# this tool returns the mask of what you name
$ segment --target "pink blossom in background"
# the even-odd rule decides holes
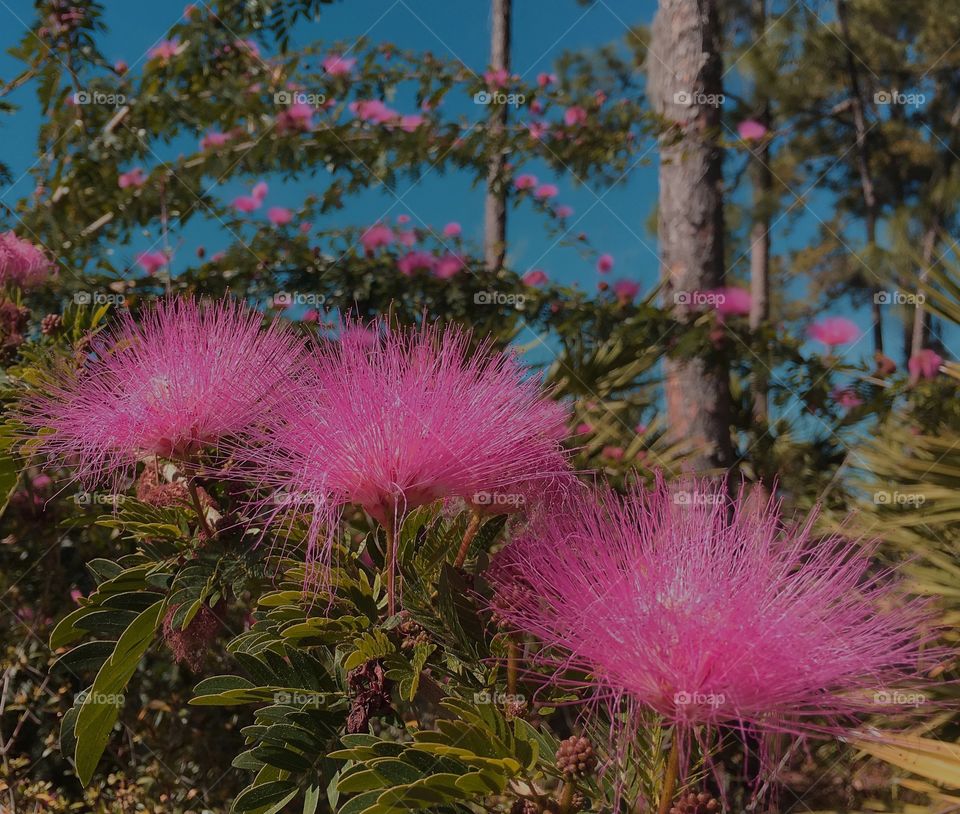
[[[549,278],[546,272],[541,269],[532,269],[524,274],[521,279],[524,284],[531,286],[538,286],[547,282]]]
[[[410,216],[406,214],[399,214],[396,219],[397,223],[402,225],[410,222]]]
[[[462,233],[462,226],[457,222],[449,222],[444,226],[442,234],[446,237],[455,238],[460,237]]]
[[[545,109],[543,103],[539,100],[534,100],[530,105],[530,110],[533,115],[541,115]]]
[[[315,109],[311,106],[300,101],[289,106],[277,116],[277,126],[280,133],[299,132],[306,132],[312,129]]]
[[[503,68],[490,69],[483,74],[484,81],[488,88],[496,90],[507,86],[511,80],[511,75],[509,71]]]
[[[567,108],[564,114],[564,122],[568,127],[579,126],[586,123],[588,116],[587,111],[583,108],[579,106],[572,106]]]
[[[589,423],[584,422],[577,425],[575,429],[575,434],[580,435],[588,434],[592,432],[593,428]]]
[[[838,345],[847,344],[860,338],[861,332],[857,325],[848,319],[841,317],[828,317],[809,326],[807,335],[812,339],[820,342],[832,349]]]
[[[601,452],[602,457],[612,460],[619,461],[623,459],[625,455],[625,451],[622,447],[616,446],[604,446]]]
[[[744,140],[758,140],[763,138],[768,132],[767,128],[761,123],[752,119],[748,119],[739,123],[737,130],[739,137]]]
[[[534,188],[538,183],[538,179],[533,174],[523,174],[515,178],[514,185],[517,190],[528,190]]]
[[[141,267],[147,275],[152,275],[167,265],[169,261],[167,255],[162,251],[150,251],[141,253],[137,256],[136,261]]]
[[[417,233],[413,230],[399,231],[396,236],[397,242],[401,245],[407,248],[410,248],[416,244],[417,240]]]
[[[831,392],[831,398],[841,407],[847,410],[853,409],[863,404],[863,401],[852,388],[837,388]]]
[[[252,196],[243,195],[235,198],[232,202],[233,208],[239,212],[250,213],[256,210],[262,205],[260,200]]]
[[[0,234],[0,285],[12,284],[25,289],[39,286],[55,275],[56,266],[42,249],[29,241],[18,237],[13,231]]]
[[[915,383],[921,379],[933,380],[938,374],[940,366],[943,364],[943,358],[933,350],[925,348],[912,356],[908,361],[908,368],[911,382]]]
[[[91,489],[105,482],[112,485],[131,475],[142,458],[155,455],[182,458],[258,422],[288,390],[286,382],[301,353],[301,340],[279,323],[262,330],[262,315],[239,302],[168,298],[147,307],[136,319],[127,311],[93,339],[82,372],[65,363],[50,374],[43,387],[24,400],[19,417],[38,444],[37,451],[58,466],[74,466],[76,479]]]
[[[79,601],[84,598],[83,592],[75,588],[70,591],[70,598],[75,604],[79,604]]]
[[[437,259],[433,271],[434,276],[440,279],[449,279],[467,267],[462,257],[452,253],[447,253]]]
[[[527,128],[531,138],[538,140],[542,140],[550,131],[549,125],[543,122],[535,121],[529,124]]]
[[[157,59],[165,62],[174,57],[180,44],[178,40],[175,38],[168,40],[162,40],[147,53],[151,59]]]
[[[557,76],[552,73],[542,72],[537,75],[537,83],[542,89],[557,82]]]
[[[118,180],[118,184],[119,188],[126,188],[130,187],[139,188],[145,184],[146,178],[144,169],[137,167],[119,175]]]
[[[121,59],[116,61],[113,65],[113,69],[117,74],[122,75],[128,71],[129,67],[126,61]]]
[[[225,133],[217,131],[210,131],[203,136],[200,142],[200,146],[201,150],[205,150],[224,146],[233,136],[229,133]]]
[[[306,222],[301,222],[299,226],[299,231],[303,234],[308,234],[312,227],[310,223]]]
[[[541,200],[546,200],[555,197],[559,194],[559,190],[557,186],[553,184],[542,184],[536,188],[534,193],[535,197]]]
[[[293,220],[293,214],[291,210],[284,207],[271,207],[267,213],[268,220],[273,224],[277,226],[287,225]]]
[[[641,289],[641,285],[633,280],[622,279],[615,282],[611,288],[616,297],[623,303],[632,302],[639,293]]]
[[[322,66],[325,72],[332,76],[343,76],[351,73],[356,63],[355,59],[342,56],[338,54],[329,54],[322,60]]]
[[[266,182],[261,181],[255,184],[251,192],[253,198],[262,203],[265,199],[269,191],[269,188]]]
[[[400,117],[400,128],[407,133],[411,133],[415,131],[424,124],[426,120],[424,116],[417,114],[409,114]]]
[[[750,314],[752,299],[750,292],[740,287],[729,286],[712,290],[707,293],[712,295],[715,302],[714,310],[722,316],[745,316]]]
[[[877,700],[877,688],[915,686],[943,656],[944,648],[932,645],[940,632],[931,602],[911,597],[893,570],[878,568],[872,554],[877,544],[814,532],[815,514],[797,521],[782,515],[779,501],[742,489],[732,501],[722,481],[688,478],[669,485],[661,477],[652,491],[635,485],[625,497],[608,488],[593,496],[572,496],[561,511],[550,512],[518,535],[495,558],[486,577],[497,593],[491,607],[506,628],[529,636],[539,643],[528,655],[531,670],[553,676],[552,682],[583,703],[609,704],[613,753],[632,741],[650,711],[675,725],[686,761],[701,727],[734,737],[760,736],[767,760],[776,760],[787,742],[780,734],[843,735],[860,720],[897,710],[909,713],[912,696]]]
[[[602,107],[608,98],[606,92],[600,89],[594,90],[594,98],[598,106],[598,107]]]
[[[636,424],[635,430],[636,434],[640,435],[644,435],[648,429],[648,425],[643,423]]]
[[[420,251],[414,251],[406,254],[397,261],[397,267],[403,274],[409,276],[418,270],[432,271],[434,267],[436,259],[432,253]]]
[[[609,273],[614,267],[614,260],[612,255],[604,253],[598,258],[596,267],[598,272],[604,274]]]
[[[567,205],[561,205],[556,208],[556,213],[557,217],[563,219],[571,217],[574,213],[573,208]]]
[[[350,103],[349,108],[358,118],[371,123],[384,124],[392,122],[399,118],[399,114],[381,101],[375,99],[373,100],[358,100]]]
[[[365,250],[368,254],[372,253],[378,249],[389,245],[393,242],[395,237],[393,232],[389,227],[384,224],[378,223],[367,228],[360,238],[360,242]]]

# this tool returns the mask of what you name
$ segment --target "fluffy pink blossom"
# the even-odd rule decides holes
[[[382,101],[374,99],[375,100],[358,100],[350,103],[349,108],[357,117],[365,121],[378,124],[384,124],[393,122],[399,119],[399,114],[390,108]]]
[[[269,191],[269,188],[266,182],[261,181],[255,184],[251,192],[253,198],[262,203],[266,197]]]
[[[710,291],[716,312],[722,316],[744,316],[750,313],[752,299],[749,291],[739,287],[729,286]]]
[[[531,138],[538,140],[542,140],[550,131],[549,125],[543,122],[534,121],[528,125],[528,132]]]
[[[931,349],[924,348],[912,356],[908,361],[908,368],[911,382],[917,383],[921,378],[931,380],[936,377],[944,360],[941,356]]]
[[[146,177],[143,168],[137,167],[119,175],[118,180],[118,185],[120,189],[131,187],[138,188],[144,185],[146,181]]]
[[[313,107],[303,102],[297,102],[290,105],[277,116],[277,128],[282,133],[293,133],[310,131],[313,126],[313,118],[315,111]]]
[[[12,284],[24,288],[30,288],[40,285],[54,275],[56,268],[44,251],[30,242],[20,238],[14,232],[10,231],[5,233],[0,233],[0,285]]]
[[[856,340],[861,336],[861,332],[857,325],[848,319],[841,317],[828,317],[809,326],[808,331],[808,337],[822,343],[831,349],[839,345],[847,344]]]
[[[360,242],[367,253],[371,254],[379,248],[385,247],[391,244],[395,238],[394,232],[385,224],[377,223],[367,228],[361,236]]]
[[[396,219],[398,224],[404,225],[410,222],[411,219],[409,215],[405,214],[399,214]]]
[[[632,302],[641,289],[640,284],[632,280],[622,279],[615,282],[611,287],[613,292],[621,303],[625,303]]]
[[[588,115],[586,110],[579,106],[570,106],[564,113],[564,123],[569,127],[579,126],[586,123]]]
[[[515,179],[514,184],[515,188],[519,190],[530,190],[537,186],[538,180],[533,174],[522,174]]]
[[[332,76],[340,76],[349,75],[352,71],[356,63],[354,58],[345,57],[338,54],[329,54],[322,60],[322,66],[325,72]]]
[[[293,219],[293,213],[289,208],[275,206],[268,209],[267,216],[269,221],[276,226],[288,225]]]
[[[559,190],[557,186],[553,184],[542,184],[536,188],[534,193],[535,197],[541,200],[546,200],[555,197],[559,194]]]
[[[256,197],[245,195],[236,197],[231,204],[238,212],[249,213],[255,211],[261,206],[262,202]]]
[[[417,240],[417,233],[413,230],[405,230],[397,233],[396,237],[399,244],[407,248],[410,248],[416,244]]]
[[[552,73],[542,72],[537,75],[537,82],[540,87],[544,88],[557,82],[557,76]]]
[[[529,652],[535,663],[556,668],[555,682],[580,684],[582,700],[603,699],[613,710],[654,711],[675,725],[683,744],[702,726],[730,734],[842,733],[845,725],[862,717],[908,705],[886,691],[918,679],[942,657],[937,648],[923,649],[937,636],[928,602],[906,598],[891,572],[876,568],[869,544],[814,533],[815,514],[796,524],[781,518],[780,503],[744,492],[731,502],[722,483],[691,479],[670,487],[661,478],[652,492],[637,488],[623,497],[610,490],[593,499],[576,499],[525,531],[498,556],[489,575],[500,596],[494,610],[510,627],[533,636],[539,645]],[[584,680],[567,679],[569,669],[589,676]],[[634,733],[629,725],[620,733],[629,739]]]
[[[165,62],[170,60],[177,52],[180,45],[178,40],[176,38],[168,40],[162,40],[148,52],[150,59],[156,59]]]
[[[748,119],[739,123],[737,130],[738,134],[741,139],[749,141],[762,139],[768,132],[767,128],[761,123],[752,119]]]
[[[484,81],[488,88],[495,89],[505,88],[511,81],[511,75],[509,71],[503,68],[490,69],[484,73],[483,77]]]
[[[852,388],[839,388],[832,391],[831,396],[837,404],[845,410],[849,410],[861,406],[864,402]]]
[[[173,298],[160,301],[141,314],[137,322],[127,311],[105,331],[94,338],[82,370],[65,363],[24,399],[18,413],[42,455],[59,465],[75,465],[77,479],[89,487],[130,476],[139,460],[152,455],[182,458],[256,423],[287,390],[286,377],[300,354],[299,340],[277,324],[261,330],[262,315],[230,299],[216,302]]]
[[[137,264],[140,265],[146,274],[150,275],[154,274],[169,263],[169,259],[164,251],[149,251],[138,254],[136,260]]]
[[[433,271],[434,276],[440,279],[448,279],[454,276],[462,270],[466,269],[466,265],[462,257],[456,254],[451,253],[447,253],[437,259]]]
[[[457,222],[449,222],[444,227],[442,232],[445,237],[456,238],[461,236],[462,232],[462,226]]]
[[[113,65],[113,69],[117,74],[122,75],[128,71],[129,67],[128,63],[124,60],[121,59],[116,61]]]
[[[602,457],[615,461],[622,461],[626,453],[623,447],[609,445],[604,447],[601,452]]]
[[[604,274],[608,273],[614,268],[614,258],[609,254],[603,254],[598,258],[596,267],[598,272]]]
[[[563,219],[571,217],[575,213],[572,207],[568,205],[561,205],[556,208],[556,217]]]
[[[406,254],[397,261],[397,267],[404,275],[409,276],[419,270],[432,271],[435,265],[436,259],[432,253],[421,251],[414,251]]]
[[[210,131],[203,136],[200,142],[200,146],[201,150],[206,150],[223,146],[231,140],[233,134],[216,131]]]
[[[545,271],[541,269],[531,269],[522,276],[522,282],[530,286],[538,286],[547,282],[549,278]]]
[[[417,114],[409,114],[400,117],[400,127],[404,132],[411,133],[416,131],[419,127],[423,125],[426,120],[424,116]]]
[[[394,528],[410,510],[445,497],[487,504],[489,495],[512,492],[565,477],[569,469],[560,442],[564,435],[565,409],[544,395],[538,382],[511,356],[494,352],[488,341],[476,345],[470,334],[453,325],[443,328],[428,321],[413,329],[396,329],[383,319],[368,325],[347,321],[338,338],[325,342],[306,356],[294,394],[268,416],[253,438],[254,453],[248,455],[256,478],[266,486],[279,488],[311,509],[312,538],[315,542],[336,511],[346,504],[358,504],[386,528]],[[309,552],[312,559],[329,558],[329,546],[321,544]]]

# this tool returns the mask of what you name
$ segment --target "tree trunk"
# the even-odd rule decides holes
[[[492,158],[488,172],[487,190],[485,200],[484,249],[486,265],[490,271],[497,271],[503,266],[506,249],[506,198],[503,182],[506,154],[502,151],[497,151]],[[492,0],[491,68],[510,71],[511,9],[512,0]],[[507,124],[508,105],[498,105],[488,122],[493,143],[497,143],[497,136],[504,132]]]
[[[679,320],[684,321],[691,316],[687,294],[720,286],[724,275],[722,172],[722,154],[718,144],[722,79],[717,0],[661,0],[653,23],[648,68],[648,93],[654,109],[671,125],[660,137],[658,236],[664,296]],[[698,358],[664,360],[666,402],[672,436],[693,446],[692,464],[699,469],[730,466],[734,462],[730,428],[731,398],[727,365]]]
[[[917,286],[918,299],[914,312],[914,316],[910,341],[905,350],[905,357],[908,362],[910,357],[926,347],[929,341],[930,322],[929,315],[920,299],[923,287]],[[924,282],[927,278],[934,261],[934,257],[937,244],[938,226],[934,224],[928,228],[924,235],[922,249],[922,261],[923,265],[919,277],[920,282]]]
[[[876,246],[876,226],[878,214],[878,207],[870,165],[870,156],[865,115],[865,101],[862,94],[854,47],[850,33],[846,0],[837,0],[836,8],[845,54],[846,65],[851,91],[851,106],[854,122],[857,163],[865,209],[865,221],[868,255],[872,258],[873,250]],[[871,304],[874,347],[875,355],[883,355],[883,335],[881,306],[878,295],[880,291],[878,284],[871,284],[872,300]],[[867,274],[873,274],[868,268]]]
[[[765,326],[769,320],[770,281],[769,276],[770,254],[771,203],[773,183],[773,174],[770,168],[769,139],[765,139],[753,149],[752,165],[754,222],[750,234],[750,281],[751,303],[749,318],[750,329],[755,333]],[[768,385],[767,354],[765,352],[753,374],[753,416],[761,427],[768,422]],[[761,42],[766,32],[766,0],[756,0],[754,4],[754,42]],[[758,120],[768,131],[772,129],[771,106],[763,88],[757,87],[755,91],[760,108]]]

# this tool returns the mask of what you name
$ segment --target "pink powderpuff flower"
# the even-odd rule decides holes
[[[483,74],[484,81],[488,88],[495,90],[506,87],[511,82],[511,75],[509,71],[503,68],[490,69]]]
[[[579,106],[570,106],[564,113],[564,124],[569,127],[579,126],[586,123],[588,115],[586,110]]]
[[[556,215],[558,218],[565,219],[571,217],[574,213],[573,208],[568,205],[561,205],[556,208]]]
[[[514,185],[517,190],[530,190],[537,186],[538,180],[533,174],[523,174],[515,178]]]
[[[536,140],[542,140],[549,134],[550,130],[549,125],[543,122],[539,122],[535,121],[530,123],[527,128],[530,137]]]
[[[857,325],[848,319],[841,317],[828,317],[809,326],[808,331],[808,337],[824,344],[831,350],[838,345],[847,344],[860,338],[861,332]]]
[[[357,117],[365,121],[378,124],[385,124],[393,122],[399,119],[399,114],[390,108],[380,100],[358,100],[349,104],[349,108]]]
[[[621,279],[614,283],[611,288],[618,300],[623,304],[625,304],[633,301],[640,291],[640,284],[634,281],[625,279]]]
[[[400,117],[400,129],[408,133],[413,133],[427,121],[424,116],[417,114],[412,114],[410,115],[404,115]]]
[[[752,119],[748,119],[739,123],[737,130],[739,137],[746,141],[754,141],[762,139],[768,132],[767,128],[761,123]]]
[[[462,233],[462,226],[457,222],[449,222],[444,227],[442,233],[445,237],[454,238],[460,237]]]
[[[367,254],[372,254],[379,248],[385,247],[393,243],[395,236],[393,231],[387,225],[378,223],[368,227],[360,237],[360,242]]]
[[[260,208],[262,202],[258,199],[252,196],[243,195],[235,198],[232,203],[233,208],[239,212],[250,213]]]
[[[177,54],[180,44],[178,39],[174,38],[169,40],[162,40],[148,52],[149,59],[155,59],[164,62],[168,61]]]
[[[231,140],[233,134],[216,131],[210,131],[201,138],[200,145],[200,150],[206,150],[223,146]]]
[[[622,461],[625,455],[625,451],[622,447],[616,446],[604,446],[601,452],[602,457],[614,461]]]
[[[275,226],[281,226],[289,224],[293,218],[293,214],[290,209],[283,207],[271,207],[267,213],[268,220]]]
[[[248,428],[270,410],[288,389],[287,380],[302,351],[300,340],[277,322],[263,331],[261,314],[240,303],[226,299],[217,301],[167,297],[149,308],[135,322],[129,311],[92,340],[82,369],[78,370],[64,362],[22,400],[17,413],[41,454],[58,465],[74,465],[76,479],[90,489],[105,482],[115,486],[132,474],[138,462],[152,455],[188,460],[200,449]]]
[[[122,189],[130,187],[138,188],[143,186],[146,182],[146,178],[143,168],[137,167],[119,175],[118,180],[118,186]]]
[[[402,225],[406,224],[410,222],[410,216],[406,214],[401,214],[397,216],[397,223]]]
[[[921,378],[931,380],[936,377],[943,362],[943,357],[930,349],[924,348],[912,356],[908,361],[908,368],[910,376],[910,382],[915,385]]]
[[[413,230],[405,230],[397,233],[397,242],[401,245],[407,248],[410,248],[416,244],[417,240],[417,233]]]
[[[447,253],[436,260],[433,272],[434,276],[440,279],[448,279],[454,276],[462,270],[466,269],[466,265],[462,257],[456,254],[451,253]]]
[[[542,72],[537,75],[537,83],[542,89],[552,84],[555,84],[557,80],[557,76],[552,73]]]
[[[12,231],[0,234],[0,285],[13,285],[26,289],[40,285],[56,274],[56,267],[44,251],[30,242],[20,238]]]
[[[251,194],[253,198],[261,203],[264,201],[269,191],[268,185],[262,181],[254,185]]]
[[[745,316],[750,314],[752,298],[749,291],[739,287],[730,286],[707,291],[714,303],[714,309],[721,317],[732,316]]]
[[[332,539],[320,540],[322,529],[328,536],[336,514],[347,504],[359,505],[392,534],[407,513],[419,506],[450,498],[498,506],[484,497],[566,478],[570,470],[561,443],[565,430],[566,410],[543,393],[539,383],[512,356],[495,352],[489,341],[475,343],[470,333],[456,326],[441,327],[427,321],[412,329],[398,329],[382,318],[368,325],[350,320],[342,324],[338,338],[327,341],[307,354],[291,398],[285,400],[236,451],[252,466],[252,476],[266,487],[278,488],[310,510],[312,544],[308,554],[311,562],[329,563]]]
[[[535,197],[541,200],[546,200],[555,197],[559,194],[559,190],[557,186],[553,184],[542,184],[536,188],[534,193]]]
[[[436,261],[434,255],[428,252],[420,251],[414,251],[406,254],[397,261],[397,267],[404,275],[409,276],[418,270],[433,271]]]
[[[136,261],[141,267],[147,275],[153,275],[162,268],[168,265],[169,259],[164,251],[151,251],[143,252],[137,255]]]
[[[842,408],[846,410],[850,410],[860,406],[864,403],[863,401],[852,388],[839,388],[831,391],[831,398]]]
[[[892,571],[877,569],[871,554],[876,545],[814,533],[816,512],[797,524],[782,520],[778,499],[746,494],[745,486],[731,502],[722,483],[692,479],[670,487],[659,477],[654,490],[636,487],[624,497],[608,489],[593,499],[577,498],[524,531],[496,557],[488,576],[498,594],[492,609],[512,629],[533,636],[539,645],[531,653],[534,664],[556,669],[552,681],[562,686],[578,685],[580,699],[609,705],[614,722],[624,710],[631,721],[612,733],[617,747],[631,741],[642,711],[654,711],[676,727],[682,756],[704,729],[721,735],[840,734],[861,717],[908,707],[884,690],[917,681],[943,657],[943,648],[929,646],[938,635],[929,602],[906,598]],[[585,682],[569,678],[571,670],[589,675]],[[777,746],[777,738],[767,738],[765,754]]]
[[[541,269],[531,269],[522,276],[522,282],[529,286],[538,286],[547,282],[549,278],[545,271]]]
[[[324,58],[322,62],[322,66],[325,72],[332,76],[342,76],[349,75],[353,70],[356,63],[356,59],[342,56],[338,54],[331,53]]]
[[[116,61],[113,65],[113,69],[115,73],[122,76],[128,71],[129,67],[128,63],[124,60],[121,59]]]
[[[311,131],[313,125],[314,107],[302,102],[297,102],[290,105],[277,116],[277,128],[280,133],[285,134]]]
[[[614,258],[609,254],[603,254],[598,258],[596,267],[598,272],[602,274],[610,273],[614,266]]]

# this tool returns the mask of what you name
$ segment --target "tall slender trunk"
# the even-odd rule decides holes
[[[876,227],[878,215],[878,205],[871,171],[865,112],[865,101],[863,97],[856,60],[855,51],[850,32],[846,0],[837,0],[836,9],[845,53],[846,67],[851,90],[851,107],[854,121],[857,164],[864,203],[866,236],[869,256],[873,256],[873,250],[876,246]],[[872,291],[872,322],[875,354],[883,354],[883,331],[882,316],[878,294],[880,290],[878,285],[874,284],[870,286]]]
[[[752,168],[753,194],[753,223],[750,235],[750,283],[751,301],[749,324],[752,331],[757,333],[769,320],[770,281],[769,277],[770,253],[771,202],[773,183],[773,175],[769,165],[770,161],[769,140],[765,139],[753,149]],[[768,375],[766,352],[753,374],[753,418],[762,426],[768,422]],[[765,37],[767,17],[766,0],[755,0],[753,9],[754,23],[754,41],[759,42]],[[772,129],[771,106],[762,86],[755,89],[760,109],[757,119],[768,131]]]
[[[658,236],[664,294],[680,321],[692,316],[685,294],[717,287],[724,278],[722,170],[722,153],[718,143],[722,78],[717,0],[661,0],[653,23],[648,68],[648,93],[655,111],[671,125],[660,139]],[[673,437],[693,445],[693,464],[696,468],[729,467],[734,460],[730,428],[731,400],[728,367],[722,363],[697,357],[686,359],[664,359],[667,409]]]
[[[914,311],[912,329],[909,343],[905,349],[906,360],[927,346],[929,341],[930,323],[929,313],[925,309],[920,297],[922,293],[922,286],[917,286],[918,300]],[[926,281],[933,264],[939,230],[938,226],[935,222],[925,232],[922,245],[922,267],[919,277],[921,283]]]
[[[485,200],[484,249],[486,266],[492,271],[499,270],[503,266],[506,250],[506,198],[503,182],[506,154],[499,149],[491,159],[488,173],[487,190]],[[490,65],[494,69],[510,70],[511,12],[512,0],[491,0],[492,24]],[[489,122],[491,140],[494,144],[506,128],[508,111],[507,104],[497,106]]]

